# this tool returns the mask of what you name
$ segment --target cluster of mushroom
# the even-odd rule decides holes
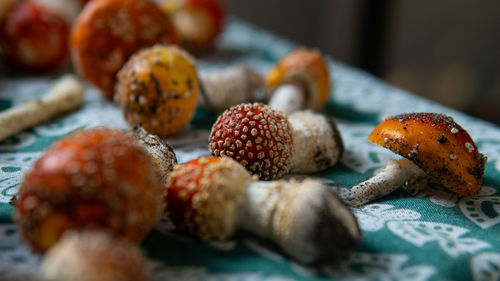
[[[224,4],[218,0],[157,0],[102,0],[93,1],[83,0],[2,0],[0,4],[0,44],[7,59],[11,65],[27,71],[44,72],[57,70],[67,63],[70,51],[74,66],[82,76],[98,87],[111,98],[116,73],[131,55],[142,48],[158,43],[174,43],[196,54],[205,54],[214,48],[216,39],[223,29],[225,18]]]
[[[126,119],[134,128],[133,134],[106,128],[83,130],[57,142],[38,160],[21,185],[14,215],[24,237],[35,252],[48,253],[41,267],[42,275],[53,280],[80,280],[78,276],[85,275],[92,280],[106,276],[105,280],[148,280],[144,259],[137,246],[165,213],[178,228],[204,241],[229,239],[240,229],[272,241],[288,256],[307,264],[334,260],[354,249],[362,237],[356,219],[349,208],[327,185],[317,180],[279,180],[287,173],[312,173],[328,169],[340,161],[344,148],[340,132],[332,119],[319,113],[327,101],[330,90],[330,74],[321,52],[301,48],[284,57],[274,65],[265,77],[247,67],[238,66],[214,72],[198,74],[194,58],[181,47],[156,43],[180,43],[191,52],[200,53],[212,47],[223,22],[223,9],[213,1],[157,1],[158,5],[148,0],[93,0],[87,4],[76,20],[71,36],[72,61],[80,75],[101,89],[104,95],[119,105]],[[435,181],[462,196],[471,196],[480,190],[486,160],[465,130],[447,116],[431,113],[411,113],[391,117],[375,128],[368,139],[405,157],[399,160],[391,160],[381,173],[351,189],[351,206],[357,207],[379,198],[404,185],[416,189],[430,181]],[[162,139],[178,132],[190,122],[198,103],[216,111],[224,111],[213,125],[209,138],[209,151],[213,155],[178,165],[173,149]],[[70,79],[73,86],[54,89],[55,94],[0,117],[0,124],[41,108],[51,112],[46,118],[63,110],[70,110],[82,104],[82,87]],[[28,0],[25,9],[48,8],[43,0]],[[60,63],[61,58],[39,62],[35,52],[36,67],[43,68]],[[258,91],[264,91],[266,104],[255,102]],[[16,13],[5,17],[5,27],[16,17]],[[36,120],[27,120],[25,126],[36,125]],[[0,5],[0,20],[6,8]],[[7,128],[6,135],[18,132]],[[7,46],[5,52],[16,53]]]

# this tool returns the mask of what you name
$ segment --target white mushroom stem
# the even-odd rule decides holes
[[[40,100],[31,100],[22,104],[6,110],[0,113],[0,141],[21,131],[46,121],[62,113],[74,110],[83,104],[84,88],[75,76],[67,75],[58,80],[48,93],[43,96]]]
[[[279,245],[285,253],[303,263],[311,263],[337,257],[350,251],[360,239],[360,231],[356,220],[346,205],[325,185],[319,181],[313,180],[306,180],[300,183],[295,181],[253,182],[249,185],[246,191],[246,200],[244,200],[240,209],[239,227],[267,239],[272,240]]]
[[[428,178],[424,171],[413,163],[413,162],[405,158],[401,158],[400,160],[389,159],[388,163],[384,169],[376,175],[361,183],[351,188],[349,197],[352,199],[351,206],[358,207],[371,201],[382,197],[392,192],[403,185]]]
[[[293,112],[300,110],[304,108],[305,100],[305,94],[303,88],[296,84],[289,83],[285,83],[276,88],[269,102],[269,106],[273,108],[281,111],[287,115]]]
[[[291,173],[311,173],[321,171],[333,166],[340,160],[344,149],[342,138],[333,120],[330,119],[324,115],[308,111],[299,111],[291,114],[288,118],[292,128],[293,144],[293,163]]]
[[[230,107],[241,103],[255,101],[258,90],[263,87],[263,79],[261,75],[249,67],[238,65],[219,70],[208,72],[204,72],[200,73],[200,78],[206,97],[202,97],[199,101],[205,107],[215,111],[222,111]]]

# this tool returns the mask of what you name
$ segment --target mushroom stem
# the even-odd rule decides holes
[[[83,101],[84,88],[75,76],[71,75],[65,75],[57,81],[50,91],[39,100],[32,100],[4,111],[0,115],[0,141],[8,137],[20,132],[25,129],[34,126],[50,119],[62,113],[74,110],[82,105]]]
[[[303,88],[296,84],[288,83],[279,86],[274,92],[269,102],[269,106],[275,109],[280,110],[287,115],[293,112],[299,111],[304,108],[305,100],[305,96]]]
[[[428,177],[423,170],[418,167],[411,161],[405,158],[401,158],[400,160],[389,159],[388,163],[384,169],[376,175],[361,183],[351,188],[349,197],[352,199],[351,204],[352,206],[357,207],[361,206],[371,201],[382,197],[392,192],[403,185],[410,182]]]
[[[342,138],[334,120],[331,119],[322,114],[315,113],[309,110],[305,111],[299,111],[291,114],[288,119],[291,125],[293,140],[293,162],[291,170],[292,173],[309,173],[321,171],[333,166],[339,161],[342,156],[344,149]]]
[[[360,232],[355,218],[345,205],[329,188],[319,181],[313,180],[306,180],[302,182],[290,181],[264,182],[252,182],[246,190],[246,197],[240,209],[239,227],[264,238],[272,240],[282,248],[284,252],[301,262],[308,263],[316,262],[333,258],[352,249],[360,239]]]
[[[250,183],[246,189],[245,199],[242,201],[242,205],[240,209],[238,223],[240,228],[255,234],[263,238],[270,238],[272,232],[271,228],[274,211],[279,200],[281,190],[280,190],[284,182],[282,181],[271,182],[261,181],[255,181]]]
[[[200,105],[215,111],[222,111],[234,105],[246,102],[254,101],[256,98],[257,92],[264,84],[262,76],[251,68],[241,65],[237,65],[220,70],[207,72],[201,72],[199,76],[203,87],[205,91],[206,96],[199,100]]]

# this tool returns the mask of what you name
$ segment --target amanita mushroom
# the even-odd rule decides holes
[[[146,262],[138,246],[112,237],[109,233],[94,231],[68,231],[55,246],[51,248],[45,256],[40,267],[39,274],[44,280],[59,281],[99,281],[103,280],[112,281],[144,281],[149,280],[149,275]]]
[[[233,158],[244,166],[252,173],[258,175],[260,179],[269,180],[278,178],[290,171],[297,173],[308,173],[323,170],[337,163],[343,152],[343,145],[341,137],[334,122],[323,115],[314,113],[310,111],[297,112],[287,117],[280,112],[260,103],[242,104],[230,108],[220,115],[213,127],[209,139],[209,148],[212,155],[217,156],[227,156]]]
[[[164,137],[177,133],[190,121],[193,116],[197,103],[199,88],[199,83],[194,60],[187,52],[173,45],[156,45],[149,48],[144,49],[133,55],[119,73],[116,89],[115,100],[120,106],[127,121],[133,126],[141,124],[148,132]]]
[[[223,28],[225,19],[225,9],[223,3],[218,0],[155,0],[158,4],[167,15],[172,18],[173,25],[179,36],[181,47],[196,55],[200,55],[205,54],[214,48],[217,37],[221,32]]]
[[[127,241],[140,242],[157,222],[163,209],[162,194],[163,190],[157,170],[150,155],[140,143],[131,135],[118,130],[103,128],[94,128],[79,131],[57,142],[38,160],[26,175],[20,188],[14,217],[24,237],[35,252],[43,253],[56,243],[65,231],[71,229],[104,229]]]
[[[149,0],[94,0],[87,3],[74,24],[72,29],[71,40],[71,53],[74,66],[80,75],[99,88],[108,99],[112,99],[117,73],[122,67],[130,56],[141,49],[159,43],[177,43],[177,37],[174,29],[170,21],[156,4]]]
[[[167,185],[167,213],[177,227],[205,241],[224,240],[232,236],[237,229],[243,229],[275,242],[287,254],[303,263],[315,263],[321,261],[335,259],[353,249],[359,241],[361,235],[356,219],[345,204],[325,185],[317,180],[264,182],[252,181],[250,174],[239,164],[230,158],[209,157],[197,159],[175,167]]]
[[[305,109],[310,109],[316,111],[320,111],[323,107],[328,99],[330,88],[330,77],[327,65],[322,55],[318,50],[306,49],[297,49],[280,60],[268,73],[266,77],[267,95],[269,105],[274,108],[282,111],[286,114]]]
[[[62,66],[63,63],[67,61],[69,51],[68,44],[71,23],[79,8],[79,3],[74,0],[54,0],[50,1],[46,0],[27,0],[19,3],[8,11],[5,15],[0,32],[0,42],[7,58],[14,66],[31,71],[50,71]],[[14,1],[7,0],[7,4]]]
[[[352,187],[350,193],[352,206],[359,206],[388,194],[406,183],[414,188],[428,180],[436,181],[445,187],[461,196],[472,196],[480,190],[482,183],[482,179],[487,158],[479,152],[474,142],[467,132],[451,118],[442,114],[430,113],[406,113],[388,118],[373,130],[368,139],[372,142],[387,148],[404,157],[399,160],[390,160],[385,169],[378,174],[364,182]]]

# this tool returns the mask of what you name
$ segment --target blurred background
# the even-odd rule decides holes
[[[239,0],[226,0],[228,12],[238,17],[303,45],[319,48],[334,59],[365,70],[395,85],[432,100],[500,125],[500,0],[465,1],[459,0],[423,1],[401,0],[397,1],[369,0],[316,0],[312,1],[296,0],[255,0],[251,1]]]

